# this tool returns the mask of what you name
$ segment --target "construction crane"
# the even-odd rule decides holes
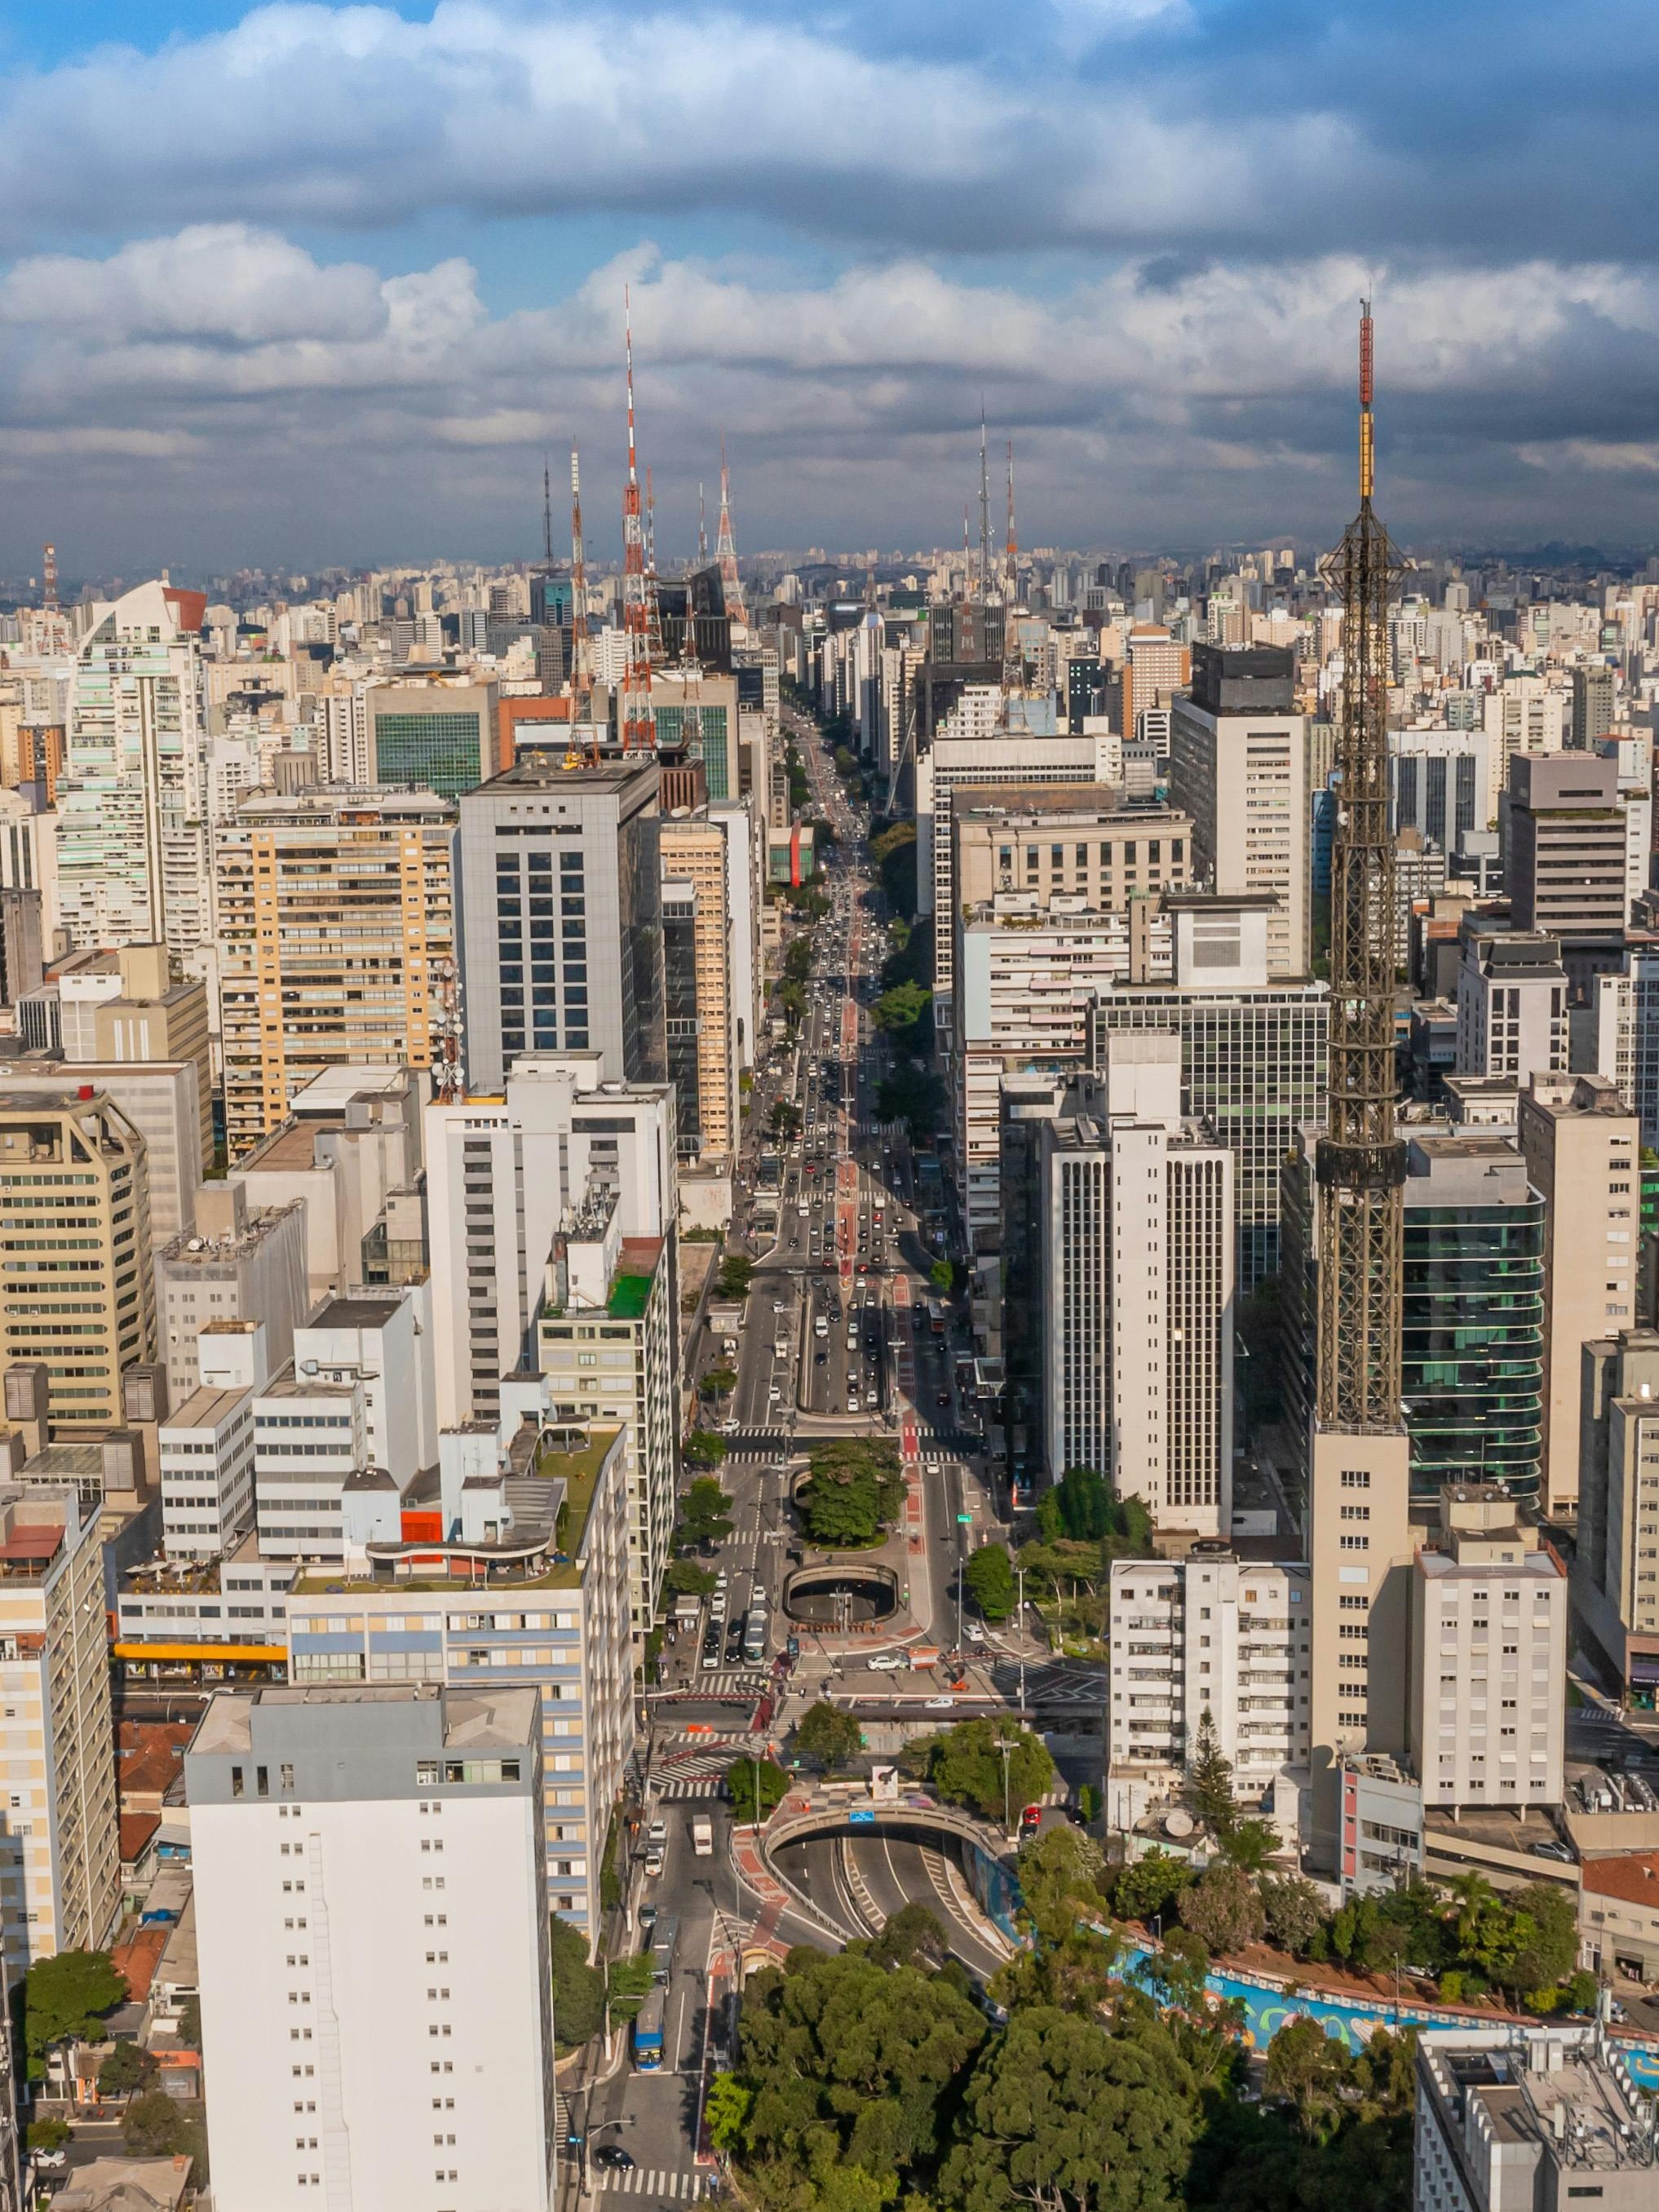
[[[629,291],[624,287],[628,470],[623,497],[623,605],[624,659],[619,704],[619,728],[623,751],[650,751],[655,743],[651,707],[650,596],[637,463]]]

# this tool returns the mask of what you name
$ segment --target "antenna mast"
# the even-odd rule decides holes
[[[58,580],[55,544],[48,542],[43,548],[43,611],[55,614],[58,611]]]
[[[620,739],[623,751],[650,750],[654,742],[651,703],[652,667],[649,642],[648,586],[637,465],[629,290],[624,287],[628,453],[628,471],[623,499],[623,599],[624,665],[619,706]]]
[[[706,526],[706,506],[703,483],[700,481],[698,486],[698,526],[696,546],[696,558],[699,564],[706,563],[708,554],[708,545]]]
[[[1015,522],[1014,466],[1012,441],[1011,438],[1007,444],[1007,529],[1004,568],[1005,591],[1009,604],[1012,604],[1018,593],[1018,548]]]
[[[1004,559],[1003,596],[1002,688],[1005,693],[1025,688],[1025,666],[1014,616],[1018,593],[1018,550],[1015,527],[1013,450],[1011,439],[1007,446],[1007,532]]]
[[[574,444],[571,450],[572,539],[572,655],[571,682],[572,723],[591,722],[592,685],[587,615],[584,536],[580,500],[578,448]]]
[[[721,576],[724,608],[728,617],[742,624],[746,619],[730,511],[729,476],[723,435],[720,443],[720,496],[715,553]]]
[[[544,565],[550,569],[553,559],[550,494],[550,462],[544,455]]]
[[[980,594],[982,604],[988,604],[991,588],[991,568],[986,416],[982,401],[980,453],[981,467],[980,498]]]

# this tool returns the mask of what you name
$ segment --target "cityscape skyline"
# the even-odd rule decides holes
[[[47,538],[68,572],[182,562],[359,567],[435,550],[498,562],[535,552],[542,454],[581,445],[595,558],[618,550],[623,285],[634,297],[642,458],[653,465],[665,557],[690,544],[726,431],[744,545],[951,543],[973,475],[979,408],[1018,446],[1023,538],[1041,544],[1329,542],[1346,505],[1348,332],[1361,294],[1378,299],[1391,403],[1380,450],[1403,541],[1652,544],[1653,346],[1659,300],[1636,86],[1652,26],[1611,8],[1579,14],[1571,41],[1545,9],[1469,10],[1414,43],[1411,8],[1377,25],[1355,12],[1121,3],[954,13],[944,40],[927,9],[846,9],[832,21],[735,9],[633,20],[591,7],[242,8],[203,5],[14,11],[0,48],[0,573],[32,574]],[[1473,129],[1455,89],[1479,54],[1487,114],[1526,134],[1527,160],[1495,118]]]

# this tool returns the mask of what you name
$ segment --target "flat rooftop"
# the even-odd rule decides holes
[[[423,1706],[436,1708],[443,1745],[477,1750],[520,1747],[533,1741],[532,1726],[538,1692],[532,1686],[510,1686],[483,1692],[449,1690],[437,1685],[271,1686],[257,1687],[250,1692],[222,1692],[212,1698],[189,1747],[192,1754],[222,1755],[252,1752],[262,1715],[290,1716],[302,1709],[336,1710],[344,1707],[377,1707],[390,1711]]]

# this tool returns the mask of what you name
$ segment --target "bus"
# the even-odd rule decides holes
[[[746,1619],[744,1647],[744,1656],[746,1662],[752,1663],[764,1658],[766,1646],[768,1619],[765,1608],[757,1607],[750,1610]]]
[[[658,2070],[663,2066],[665,1994],[660,1987],[653,1986],[645,1997],[634,2020],[632,2032],[635,2069],[638,2070]]]
[[[661,1914],[652,1930],[652,1949],[654,1980],[658,1985],[665,1987],[670,1981],[678,1934],[678,1917],[672,1914]]]

